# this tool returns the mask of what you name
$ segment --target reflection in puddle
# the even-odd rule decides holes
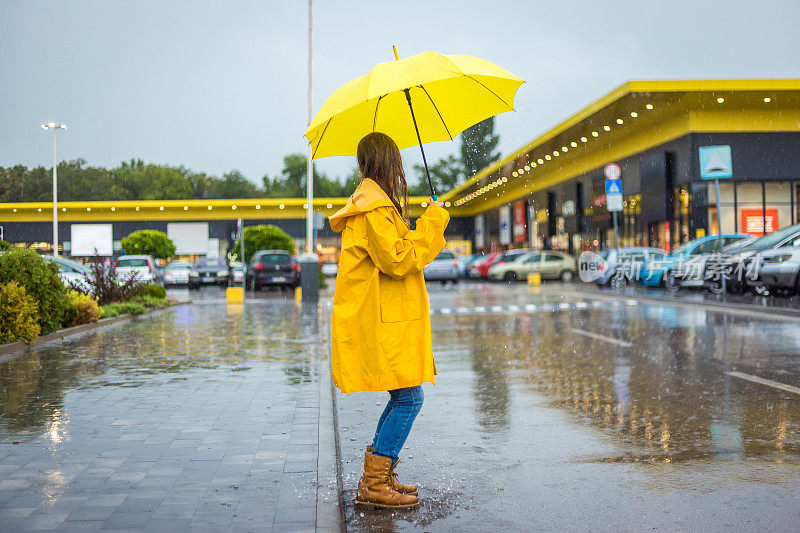
[[[46,435],[51,446],[56,446],[68,437],[69,421],[63,417],[65,396],[72,389],[104,388],[112,392],[116,388],[134,388],[160,385],[186,379],[188,373],[208,370],[236,372],[246,370],[254,363],[275,364],[292,384],[311,381],[314,365],[308,353],[321,343],[318,313],[304,313],[294,302],[277,300],[238,307],[240,312],[233,312],[224,305],[182,305],[173,309],[59,343],[44,345],[0,365],[0,441],[23,440],[41,434]]]
[[[800,398],[773,390],[733,383],[723,371],[735,362],[783,363],[790,358],[798,359],[797,342],[783,343],[782,339],[796,331],[793,325],[769,324],[771,337],[752,334],[759,324],[706,312],[669,313],[620,308],[613,310],[588,310],[583,313],[491,316],[435,319],[436,344],[462,346],[471,357],[476,381],[473,388],[476,420],[489,438],[492,432],[508,425],[509,383],[515,383],[551,398],[553,404],[606,431],[632,450],[618,457],[586,458],[598,462],[671,463],[700,460],[740,460],[756,458],[777,463],[800,459]],[[624,347],[569,333],[570,328],[583,328],[630,341],[634,346]],[[652,322],[656,315],[663,323]]]

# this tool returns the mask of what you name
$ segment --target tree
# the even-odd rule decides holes
[[[254,253],[260,250],[284,250],[295,254],[295,248],[294,243],[289,235],[277,226],[271,225],[257,225],[255,226],[249,226],[244,228],[244,234],[245,254],[246,262],[250,262]],[[241,243],[238,238],[230,254],[236,259],[240,260]]]
[[[140,230],[132,233],[120,241],[120,245],[126,254],[143,254],[150,255],[157,259],[165,259],[174,256],[176,252],[176,247],[172,241],[167,235],[162,232],[151,230]]]
[[[494,117],[491,117],[474,125],[461,133],[460,157],[464,178],[469,178],[499,159],[501,153],[496,150],[500,136],[494,133]]]
[[[447,157],[439,160],[429,167],[432,182],[436,191],[440,194],[452,189],[460,183],[464,176],[462,162],[452,154]],[[414,169],[417,176],[417,183],[409,188],[409,195],[425,196],[430,195],[430,187],[427,180],[424,165],[415,164]]]
[[[252,198],[259,197],[261,192],[256,185],[249,180],[238,170],[235,169],[223,174],[222,179],[213,178],[209,180],[206,192],[206,198],[224,198],[228,199],[237,198]]]

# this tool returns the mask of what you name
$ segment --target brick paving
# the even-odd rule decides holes
[[[316,314],[304,315],[294,302],[273,297],[249,303],[243,308],[226,306],[224,300],[187,304],[154,316],[41,346],[0,366],[0,531],[33,530],[248,530],[313,531],[316,525],[319,400],[319,368],[323,349]]]

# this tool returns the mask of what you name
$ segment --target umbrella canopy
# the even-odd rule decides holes
[[[464,55],[444,55],[432,52],[425,52],[408,58],[378,64],[366,74],[348,82],[335,91],[322,106],[305,133],[312,147],[312,157],[355,156],[358,143],[368,132],[381,132],[390,136],[401,149],[418,144],[454,139],[463,130],[487,118],[512,109],[515,92],[525,82],[506,70],[482,59]],[[411,101],[418,133],[409,110]]]

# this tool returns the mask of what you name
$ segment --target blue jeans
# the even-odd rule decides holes
[[[401,450],[410,432],[413,423],[422,406],[424,398],[422,385],[413,387],[389,390],[390,398],[379,420],[373,442],[374,454],[391,457],[393,464],[397,462]]]

